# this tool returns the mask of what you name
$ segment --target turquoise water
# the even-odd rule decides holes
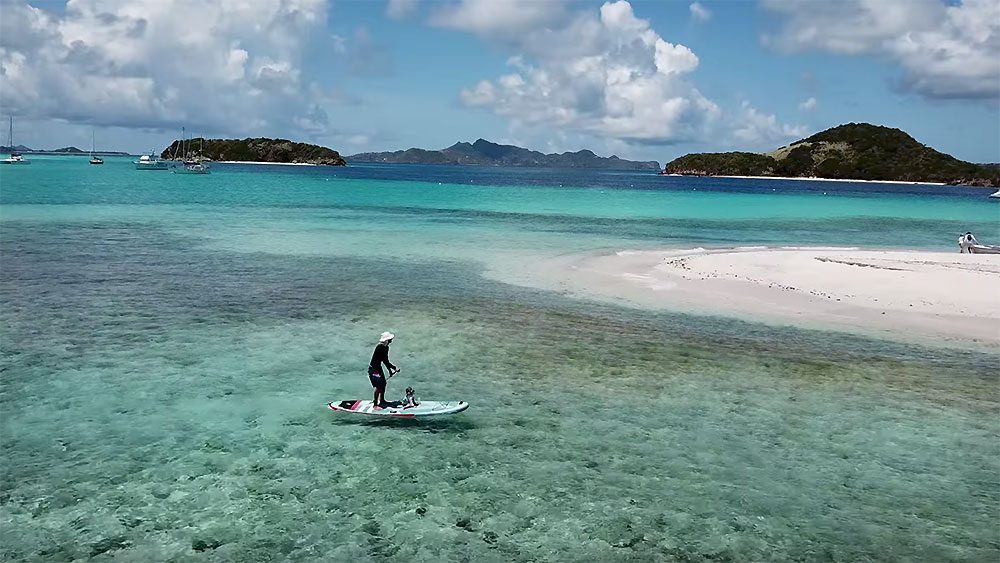
[[[1000,556],[1000,355],[883,342],[855,336],[614,307],[498,283],[482,276],[485,270],[591,249],[762,244],[819,244],[952,250],[957,233],[972,229],[981,240],[1000,240],[1000,206],[985,199],[988,189],[670,178],[644,174],[418,166],[376,166],[341,169],[217,165],[211,176],[134,171],[124,158],[93,168],[83,159],[38,157],[30,167],[0,169],[0,423],[3,472],[0,490],[0,556],[5,560],[339,560],[510,561],[895,560],[990,561]],[[377,335],[386,328],[398,334],[390,356],[404,371],[389,383],[391,399],[411,384],[424,399],[466,399],[473,407],[461,415],[437,422],[377,424],[325,412],[324,402],[371,395],[364,369]]]

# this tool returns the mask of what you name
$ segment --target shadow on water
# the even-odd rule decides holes
[[[397,417],[360,416],[352,415],[336,416],[335,412],[333,424],[338,425],[350,425],[381,428],[395,430],[422,431],[428,433],[451,432],[463,432],[477,428],[477,424],[463,415],[444,417],[405,418]]]

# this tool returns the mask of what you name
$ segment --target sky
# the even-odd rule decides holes
[[[89,147],[94,133],[99,150],[160,151],[186,128],[189,135],[217,138],[277,137],[325,145],[345,154],[415,147],[437,149],[480,138],[547,152],[589,149],[600,155],[664,162],[690,152],[742,150],[767,151],[841,123],[865,122],[901,128],[922,143],[965,160],[1000,163],[1000,0],[705,0],[691,1],[437,0],[34,0],[0,0],[0,114],[14,116],[14,142],[34,148]]]

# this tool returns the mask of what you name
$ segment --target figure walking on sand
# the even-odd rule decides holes
[[[400,368],[392,364],[388,359],[389,347],[395,335],[387,331],[381,334],[379,342],[374,349],[368,370],[369,377],[374,389],[374,398],[373,403],[376,408],[383,408],[388,405],[385,400],[385,395],[387,379],[382,367],[383,362],[388,367],[389,371],[389,377],[399,372]]]

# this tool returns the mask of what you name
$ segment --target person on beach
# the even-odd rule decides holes
[[[385,394],[387,379],[382,367],[383,362],[388,367],[389,371],[389,377],[399,372],[400,368],[392,364],[388,359],[389,347],[395,335],[387,331],[381,334],[379,341],[374,350],[368,369],[369,379],[374,388],[374,398],[373,402],[376,408],[383,408],[388,405],[385,400]]]
[[[979,244],[978,242],[972,233],[967,231],[965,234],[960,237],[959,242],[960,249],[960,253],[966,252],[973,253],[972,246]]]

